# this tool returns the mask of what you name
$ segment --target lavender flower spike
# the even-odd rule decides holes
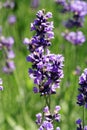
[[[51,42],[50,40],[54,38],[53,27],[54,29],[53,22],[49,22],[48,19],[52,17],[52,13],[50,12],[45,13],[45,10],[39,10],[36,15],[36,18],[32,24],[31,22],[31,31],[35,31],[36,33],[31,39],[25,38],[23,42],[23,43],[27,45],[30,52],[32,52],[26,57],[27,61],[32,63],[32,68],[29,68],[29,75],[36,85],[35,86],[33,89],[34,93],[40,93],[40,96],[43,96],[48,99],[46,99],[46,105],[43,110],[43,115],[40,113],[36,114],[36,123],[39,127],[39,130],[54,130],[54,125],[53,123],[54,121],[59,122],[61,117],[59,113],[60,107],[58,106],[56,106],[54,111],[53,114],[50,111],[50,101],[48,97],[52,94],[56,94],[56,89],[60,87],[60,82],[63,77],[63,70],[62,70],[64,65],[63,64],[64,58],[62,55],[58,54],[59,55],[51,54],[48,48],[51,44]],[[55,129],[59,130],[59,126]]]

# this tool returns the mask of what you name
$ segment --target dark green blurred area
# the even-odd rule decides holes
[[[14,60],[16,67],[16,69],[13,74],[9,75],[2,72],[2,67],[4,63],[3,55],[1,51],[0,52],[0,76],[3,80],[3,83],[4,89],[0,94],[0,130],[36,130],[38,129],[35,123],[35,114],[41,111],[44,105],[44,98],[39,96],[39,94],[34,94],[32,90],[33,86],[34,86],[33,81],[29,78],[28,73],[28,69],[31,65],[27,62],[26,61],[26,57],[29,53],[26,47],[23,43],[23,39],[26,37],[31,38],[34,33],[30,31],[30,23],[33,22],[36,16],[35,16],[38,10],[43,9],[52,12],[53,16],[52,20],[54,23],[54,29],[55,39],[52,40],[52,45],[50,48],[51,52],[57,54],[63,54],[64,58],[65,58],[64,67],[64,78],[62,79],[61,86],[58,90],[56,95],[52,95],[52,101],[51,105],[52,109],[56,106],[54,105],[59,105],[62,107],[61,112],[61,120],[62,121],[57,124],[61,127],[61,130],[76,130],[76,126],[75,122],[77,118],[82,118],[82,108],[78,108],[80,107],[76,104],[76,97],[78,93],[78,86],[79,88],[78,82],[79,76],[75,75],[74,74],[74,69],[75,71],[77,65],[81,67],[81,71],[82,73],[83,69],[87,67],[87,41],[81,46],[77,46],[77,47],[66,41],[62,38],[61,33],[65,31],[65,27],[63,26],[62,21],[67,19],[67,18],[66,14],[61,14],[60,11],[60,7],[55,4],[54,0],[41,0],[37,9],[31,8],[31,1],[29,0],[15,0],[16,5],[14,9],[1,8],[0,11],[0,26],[2,26],[2,34],[7,37],[8,36],[13,36],[15,40],[15,43],[13,49],[15,53],[16,56]],[[12,14],[16,15],[17,19],[17,22],[13,25],[9,25],[7,21],[8,16],[10,15]],[[84,27],[78,30],[82,30],[86,37],[87,37],[87,17],[85,20]],[[5,1],[6,0],[1,0],[0,3]],[[87,116],[86,115],[85,120],[87,120]]]

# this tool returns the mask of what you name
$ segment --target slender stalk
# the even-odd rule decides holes
[[[50,109],[51,100],[50,95],[47,96],[46,94],[45,96],[45,100],[46,104],[49,108],[50,111]]]

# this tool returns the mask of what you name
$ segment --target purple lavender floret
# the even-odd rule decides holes
[[[75,45],[81,45],[85,42],[86,38],[85,37],[81,31],[77,31],[77,32],[63,33],[62,34],[63,37],[68,41]]]
[[[79,78],[79,82],[80,88],[78,88],[79,94],[77,97],[77,103],[79,106],[83,106],[87,108],[87,67],[84,71],[84,73],[82,73],[82,74]]]
[[[0,91],[4,90],[3,89],[2,83],[3,83],[2,79],[0,77]]]
[[[81,18],[77,18],[73,17],[75,18],[69,19],[68,20],[63,22],[63,25],[67,28],[80,27],[84,26],[83,25],[84,18],[83,20],[82,16]]]

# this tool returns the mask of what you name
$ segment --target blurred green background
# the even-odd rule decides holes
[[[38,8],[31,8],[31,1],[29,0],[15,0],[16,4],[16,6],[14,9],[0,8],[0,26],[2,26],[2,34],[7,37],[8,36],[13,36],[15,40],[15,43],[13,47],[16,56],[14,60],[16,67],[16,69],[13,74],[6,74],[2,72],[2,67],[4,63],[3,54],[2,50],[1,52],[0,50],[0,76],[3,80],[3,82],[4,90],[0,92],[0,130],[36,130],[38,129],[35,123],[35,117],[36,113],[41,112],[41,110],[44,104],[44,99],[38,94],[35,95],[32,90],[33,86],[34,86],[33,81],[29,78],[28,73],[28,69],[31,65],[27,62],[26,61],[26,57],[29,53],[26,47],[23,43],[23,39],[26,37],[31,38],[33,34],[34,33],[30,31],[30,23],[33,22],[36,17],[35,15],[39,9],[45,9],[47,13],[47,11],[52,11],[53,15],[52,21],[54,22],[54,31],[55,37],[52,41],[52,45],[50,48],[51,52],[57,54],[63,54],[64,58],[65,58],[64,65],[64,78],[62,79],[61,86],[58,90],[56,95],[52,95],[52,101],[51,105],[53,109],[56,105],[60,105],[62,109],[61,110],[61,120],[62,121],[57,124],[61,127],[61,130],[76,130],[76,126],[75,122],[77,118],[82,118],[82,108],[79,107],[76,103],[76,97],[78,93],[78,86],[79,88],[78,82],[79,76],[74,74],[74,72],[77,66],[81,66],[81,72],[82,74],[84,68],[86,68],[87,64],[87,42],[86,42],[81,46],[77,46],[77,47],[66,41],[62,38],[61,33],[65,31],[65,28],[62,23],[64,19],[65,20],[70,16],[63,14],[60,13],[60,7],[55,4],[54,0],[40,0]],[[17,22],[13,25],[12,26],[8,24],[7,19],[9,15],[11,15],[12,14],[16,15],[17,19]],[[84,26],[85,27],[78,29],[83,31],[84,34],[87,38],[87,18],[85,18],[85,21]],[[85,116],[86,123],[87,123],[87,116]],[[5,1],[6,0],[1,0],[0,3]]]

